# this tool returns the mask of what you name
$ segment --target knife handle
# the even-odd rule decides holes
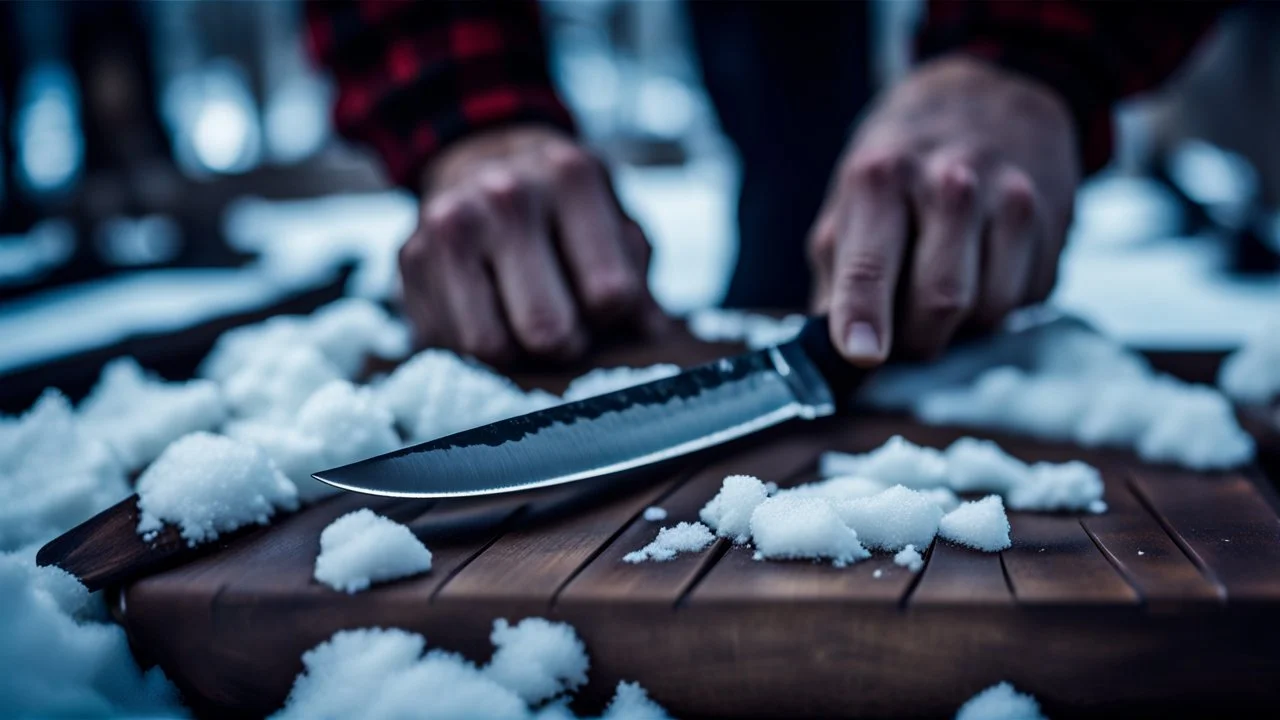
[[[830,388],[838,410],[846,409],[851,404],[855,393],[872,371],[872,368],[860,368],[849,363],[838,351],[831,341],[829,330],[829,316],[824,313],[807,319],[796,340],[808,358],[818,370]]]

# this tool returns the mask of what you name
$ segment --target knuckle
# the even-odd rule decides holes
[[[570,318],[548,307],[535,305],[529,308],[522,324],[522,334],[525,345],[532,351],[539,353],[552,353],[566,348],[572,339],[573,327]]]
[[[973,304],[972,294],[956,279],[948,277],[940,277],[933,280],[921,290],[916,299],[916,304],[922,315],[932,319],[943,318],[951,318],[968,312]]]
[[[587,309],[598,314],[619,312],[634,306],[641,296],[641,284],[634,274],[623,271],[594,273],[583,290],[583,302]]]
[[[1033,184],[1028,176],[1020,170],[1009,174],[1003,182],[998,192],[997,207],[997,212],[1009,222],[1021,227],[1030,223],[1036,211],[1036,196]]]
[[[842,166],[840,173],[840,183],[845,190],[886,190],[899,186],[906,167],[906,156],[895,151],[866,152],[853,158]]]
[[[888,270],[885,260],[878,256],[863,254],[857,254],[843,260],[839,268],[839,281],[842,285],[851,286],[877,286],[888,282]]]
[[[484,222],[484,213],[477,204],[454,198],[446,198],[429,203],[424,212],[422,223],[425,236],[419,244],[424,254],[440,250],[457,250],[470,246]]]
[[[547,160],[551,175],[564,185],[580,185],[591,181],[597,178],[600,168],[595,157],[577,145],[566,144],[553,146],[547,150]]]
[[[977,176],[971,164],[962,160],[951,160],[940,165],[928,178],[928,183],[931,193],[943,206],[959,212],[967,211],[972,208],[977,193]]]
[[[534,192],[530,183],[517,174],[508,170],[494,170],[484,175],[479,181],[481,190],[486,201],[495,213],[504,218],[516,220],[522,219],[531,215]]]

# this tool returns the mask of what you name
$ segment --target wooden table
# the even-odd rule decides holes
[[[658,469],[631,489],[574,503],[567,488],[476,501],[428,502],[340,496],[267,528],[234,539],[203,559],[135,583],[123,591],[121,617],[139,653],[156,660],[202,710],[259,715],[279,707],[301,666],[300,655],[341,628],[396,626],[425,634],[429,643],[487,661],[492,619],[540,616],[571,623],[586,642],[592,662],[584,709],[596,709],[620,678],[637,680],[679,717],[949,716],[971,694],[1003,679],[1037,696],[1050,716],[1211,712],[1214,716],[1253,714],[1280,706],[1280,526],[1272,489],[1254,470],[1211,475],[1141,465],[1130,456],[997,437],[1008,450],[1027,460],[1086,459],[1104,471],[1109,512],[1096,516],[1012,513],[1012,549],[989,555],[935,542],[923,571],[913,575],[882,554],[844,569],[808,562],[754,563],[750,550],[719,541],[707,550],[665,563],[623,564],[621,556],[651,541],[658,527],[640,516],[655,503],[670,511],[665,524],[694,519],[728,473],[749,473],[787,485],[812,480],[822,450],[868,451],[898,432],[917,442],[943,447],[960,433],[896,418],[864,417],[787,426],[719,452]],[[311,580],[319,533],[334,517],[366,505],[416,528],[435,555],[431,573],[350,596]],[[662,358],[687,364],[722,355],[730,348],[678,342],[600,359],[600,364],[645,364]],[[565,384],[566,374],[527,379],[554,390]]]

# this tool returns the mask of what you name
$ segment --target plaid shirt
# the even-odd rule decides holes
[[[537,1],[377,0],[331,0],[306,4],[311,53],[333,73],[339,90],[334,116],[338,132],[377,151],[394,181],[416,190],[426,161],[447,144],[470,133],[513,122],[543,122],[573,131],[572,118],[551,87]],[[1093,0],[930,0],[926,21],[916,41],[920,59],[956,52],[975,55],[1045,82],[1066,98],[1078,125],[1085,168],[1093,171],[1106,163],[1111,151],[1111,107],[1119,98],[1157,86],[1180,64],[1221,9],[1221,3],[1197,2],[1173,3],[1153,9],[1147,4]]]

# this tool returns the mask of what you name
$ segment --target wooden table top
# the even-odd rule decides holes
[[[156,661],[203,710],[258,715],[279,708],[301,666],[300,655],[344,627],[393,626],[423,633],[430,644],[487,660],[492,619],[540,616],[571,623],[587,644],[592,662],[584,709],[596,708],[620,678],[636,680],[677,717],[949,716],[971,694],[1004,679],[1037,696],[1051,717],[1208,709],[1219,715],[1280,707],[1280,522],[1272,489],[1254,469],[1211,475],[1142,465],[1130,456],[988,435],[1025,461],[1084,459],[1103,471],[1109,512],[1101,515],[1010,513],[1013,547],[992,555],[935,542],[919,575],[897,566],[883,553],[844,569],[808,562],[754,562],[750,550],[719,540],[710,549],[665,563],[624,564],[621,557],[651,541],[659,526],[640,516],[650,504],[668,509],[666,524],[693,520],[727,474],[750,473],[786,486],[815,479],[817,455],[826,450],[867,451],[899,432],[915,442],[942,447],[962,433],[897,418],[863,417],[790,424],[716,452],[656,469],[638,482],[608,494],[575,486],[480,500],[435,502],[340,495],[270,527],[236,537],[206,557],[133,584],[123,591],[121,617],[139,653]],[[434,555],[432,572],[350,596],[312,581],[319,534],[331,520],[358,507],[370,507],[416,529]],[[733,349],[682,341],[597,359],[600,364],[698,363]],[[527,383],[560,390],[569,374],[530,376]]]

